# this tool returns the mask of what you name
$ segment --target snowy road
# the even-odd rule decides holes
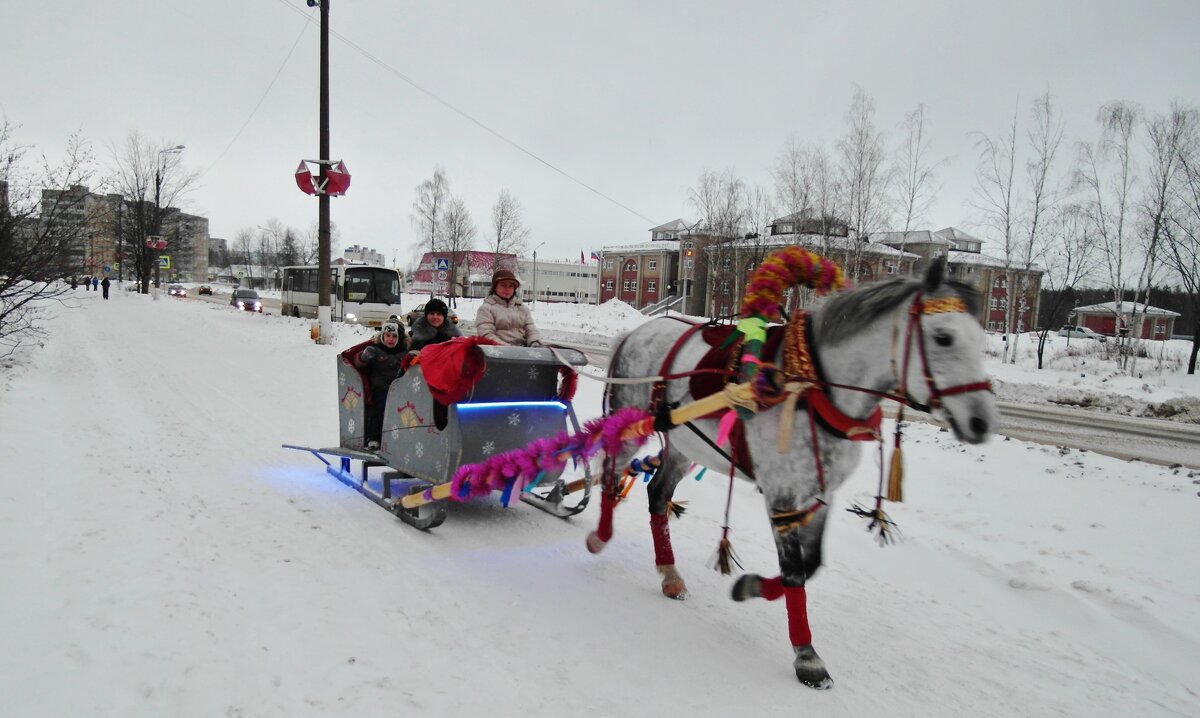
[[[313,345],[304,320],[239,313],[217,304],[128,296],[106,303],[80,296],[77,308],[57,310],[46,345],[0,375],[0,450],[7,468],[0,486],[0,637],[0,693],[4,716],[170,716],[643,715],[1027,716],[1200,715],[1200,575],[1195,570],[1197,487],[1185,473],[1012,440],[965,448],[931,426],[912,426],[906,446],[908,503],[891,507],[905,540],[881,550],[855,519],[839,511],[828,527],[826,567],[809,588],[815,642],[838,684],[827,694],[801,688],[792,674],[782,605],[728,600],[731,579],[704,568],[719,537],[726,484],[715,475],[680,486],[689,513],[671,526],[676,556],[692,596],[680,604],[660,597],[640,487],[616,516],[615,541],[598,557],[582,548],[596,513],[561,522],[525,505],[505,510],[494,500],[451,506],[447,523],[431,533],[417,532],[327,476],[311,456],[279,449],[282,442],[326,446],[336,438],[334,354],[361,336],[343,328],[335,348]],[[752,484],[734,485],[733,542],[747,569],[771,574],[775,561],[770,528]],[[879,473],[870,454],[836,499],[837,509],[870,499]],[[577,405],[583,419],[599,413],[599,386],[581,381]]]

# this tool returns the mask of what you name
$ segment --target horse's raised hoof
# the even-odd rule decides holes
[[[761,576],[754,574],[743,574],[735,583],[732,588],[731,596],[734,601],[741,602],[753,598],[758,598],[762,596],[761,589]]]
[[[673,565],[665,565],[656,567],[661,576],[662,574],[662,593],[667,597],[676,600],[685,600],[687,596],[686,584]]]
[[[795,658],[793,664],[796,675],[800,682],[807,686],[816,690],[827,690],[833,687],[833,681],[826,669],[823,661],[810,644],[802,646],[794,646]]]
[[[599,538],[596,532],[589,533],[586,539],[586,545],[589,552],[593,554],[597,554],[601,552],[606,545],[607,542]]]

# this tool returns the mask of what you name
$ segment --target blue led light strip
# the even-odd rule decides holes
[[[455,405],[460,412],[465,410],[495,408],[513,408],[528,407],[555,408],[565,411],[567,407],[565,403],[557,401],[514,401],[512,402],[459,403]]]

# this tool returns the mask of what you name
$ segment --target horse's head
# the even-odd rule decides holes
[[[982,360],[985,334],[975,316],[977,293],[968,285],[945,279],[945,262],[936,259],[931,265],[920,288],[913,297],[904,334],[904,350],[899,353],[907,371],[903,385],[911,402],[945,418],[958,439],[970,443],[982,443],[997,426],[998,414]]]

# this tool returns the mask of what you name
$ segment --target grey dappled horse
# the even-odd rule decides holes
[[[934,262],[923,280],[901,279],[869,285],[828,297],[811,312],[811,350],[828,384],[858,387],[875,393],[828,387],[831,403],[847,417],[865,418],[883,401],[879,393],[897,392],[902,387],[909,406],[930,406],[947,421],[958,440],[980,444],[997,425],[997,411],[982,368],[983,331],[975,316],[977,292],[963,283],[944,280],[944,263]],[[796,677],[813,688],[830,688],[833,682],[812,645],[806,615],[805,583],[821,566],[821,544],[833,492],[844,482],[860,461],[861,443],[843,439],[816,422],[818,452],[814,452],[808,412],[798,409],[785,454],[776,446],[783,405],[761,411],[745,425],[746,443],[773,527],[781,576],[769,579],[755,574],[744,574],[734,585],[733,598],[738,601],[756,597],[786,598]],[[657,566],[665,595],[682,599],[687,589],[674,564],[666,521],[672,494],[691,462],[710,468],[710,475],[728,475],[731,460],[684,426],[670,432],[662,466],[647,487]],[[698,363],[709,348],[697,332],[680,347],[670,367],[663,367],[664,357],[690,325],[667,318],[657,318],[626,335],[613,358],[610,373],[616,377],[641,377],[688,372]],[[649,406],[651,388],[646,384],[622,384],[612,388],[611,409]],[[668,382],[666,400],[672,404],[692,401],[687,378]],[[710,440],[717,434],[717,419],[700,419],[692,424]],[[601,550],[605,542],[592,533],[588,543],[593,552]],[[762,359],[782,366],[781,350]],[[821,488],[815,454],[819,454],[825,485]],[[938,304],[961,310],[920,310]],[[628,464],[629,453],[617,458],[617,467]],[[908,368],[903,382],[898,375],[906,363]]]

